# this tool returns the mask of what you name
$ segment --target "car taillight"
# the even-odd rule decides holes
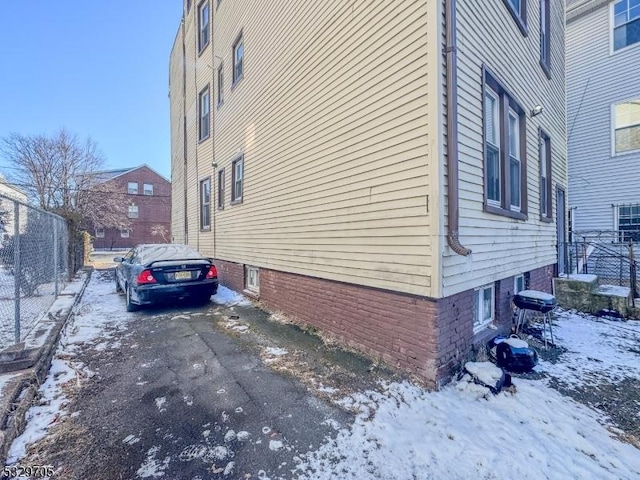
[[[150,270],[144,270],[138,275],[137,279],[137,283],[140,284],[147,284],[156,283],[157,281],[153,276]]]
[[[215,266],[213,265],[212,264],[209,268],[209,270],[206,276],[207,279],[210,279],[217,278],[217,270]]]

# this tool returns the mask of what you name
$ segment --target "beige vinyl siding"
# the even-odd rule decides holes
[[[528,36],[524,38],[502,1],[486,2],[458,0],[458,42],[459,156],[460,240],[463,245],[474,250],[470,257],[461,257],[445,247],[443,259],[443,286],[441,294],[446,296],[540,267],[556,263],[556,185],[567,186],[564,105],[564,2],[551,2],[551,80],[547,79],[539,63],[539,4],[535,1],[527,0]],[[482,69],[483,63],[514,96],[526,113],[527,176],[528,220],[523,221],[483,212],[484,181]],[[553,223],[540,222],[540,177],[538,138],[538,127],[542,128],[550,135],[552,145]],[[544,107],[543,114],[533,118],[528,114],[537,103]]]
[[[178,29],[170,57],[169,72],[170,116],[171,140],[171,171],[172,189],[171,222],[172,241],[179,243],[185,243],[185,229],[184,225],[185,213],[184,190],[184,135],[183,120],[184,116],[183,71],[183,55],[182,42],[183,30],[181,25]]]
[[[225,209],[215,211],[215,253],[213,249],[214,232],[201,234],[201,250],[220,259],[302,274],[430,296],[433,259],[431,229],[437,207],[433,198],[428,202],[429,189],[428,80],[430,72],[428,58],[427,6],[425,1],[354,1],[334,0],[322,3],[307,1],[289,2],[278,0],[271,2],[222,2],[213,15],[215,55],[224,61],[224,104],[214,112],[215,161],[226,173]],[[230,205],[231,162],[240,154],[244,154],[244,191],[242,204]],[[242,30],[244,42],[244,78],[232,87],[232,46]],[[211,79],[221,60],[216,58],[209,73]],[[189,185],[195,190],[196,179],[189,178]],[[200,157],[209,151],[199,150]]]

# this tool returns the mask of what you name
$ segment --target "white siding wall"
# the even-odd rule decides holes
[[[458,0],[458,75],[460,147],[460,240],[463,245],[472,249],[473,253],[467,257],[456,255],[447,246],[443,253],[443,283],[442,294],[446,296],[529,270],[556,263],[555,189],[557,185],[566,185],[566,163],[564,103],[564,2],[552,0],[551,27],[551,80],[547,79],[539,63],[539,5],[537,1],[528,0],[528,36],[523,36],[510,15],[504,1],[479,2],[475,0]],[[484,193],[482,109],[483,65],[490,69],[527,112],[537,104],[544,106],[543,114],[526,120],[528,221],[517,220],[483,212]],[[554,223],[543,223],[540,219],[540,197],[538,131],[539,126],[551,135]]]
[[[171,147],[171,173],[172,187],[171,230],[173,241],[182,244],[185,240],[185,231],[184,222],[185,214],[184,191],[184,146],[183,123],[184,106],[183,97],[183,70],[182,27],[179,27],[170,56],[169,72]]]
[[[612,104],[622,101],[640,97],[640,43],[612,54],[611,42],[610,5],[605,5],[588,14],[569,21],[567,25],[567,110],[569,173],[569,203],[574,209],[574,229],[579,230],[611,230],[617,228],[614,222],[614,205],[622,203],[640,203],[640,152],[612,155]]]

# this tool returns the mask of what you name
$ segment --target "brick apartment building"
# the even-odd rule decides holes
[[[105,228],[97,227],[93,233],[93,249],[126,249],[142,243],[169,243],[171,239],[171,182],[146,165],[142,165],[134,168],[105,171],[99,173],[101,180],[113,182],[117,185],[123,195],[128,195],[128,215],[130,223],[129,228]]]

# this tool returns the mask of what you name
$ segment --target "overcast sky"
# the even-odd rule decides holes
[[[0,138],[12,132],[27,134],[52,133],[64,126],[82,137],[91,136],[100,146],[107,159],[106,168],[132,167],[145,163],[168,178],[170,174],[170,150],[168,84],[168,64],[170,52],[180,20],[182,8],[182,0],[91,0],[19,1],[1,0],[0,5],[0,62]],[[8,173],[5,166],[0,163],[0,172]]]

